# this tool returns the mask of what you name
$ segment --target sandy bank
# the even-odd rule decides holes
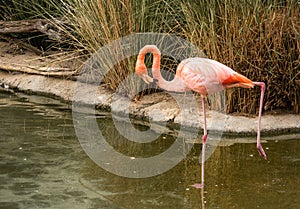
[[[84,91],[80,94],[87,95],[77,99],[73,97],[75,89],[76,81],[46,76],[22,73],[10,73],[6,71],[0,71],[0,83],[2,87],[19,91],[32,92],[45,95],[57,97],[65,101],[70,102],[77,100],[76,102],[81,102],[89,104],[93,104],[97,107],[112,110],[117,114],[122,115],[130,114],[132,117],[140,119],[148,119],[154,122],[161,123],[168,122],[175,125],[180,124],[192,128],[197,128],[202,127],[201,104],[199,99],[198,108],[200,115],[195,114],[196,110],[190,109],[180,110],[176,102],[167,92],[163,92],[145,96],[138,101],[129,101],[128,98],[117,95],[101,86],[85,85]],[[213,130],[224,131],[225,133],[246,134],[255,134],[257,129],[257,118],[251,118],[243,116],[238,116],[226,115],[212,111],[208,111],[208,129]],[[276,134],[294,132],[300,132],[300,115],[289,114],[273,115],[267,115],[262,116],[262,133],[274,133]],[[93,99],[89,96],[96,87],[97,91]],[[183,95],[179,94],[176,96],[183,101]]]

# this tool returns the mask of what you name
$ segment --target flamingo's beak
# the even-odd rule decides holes
[[[142,77],[143,80],[148,84],[153,82],[153,78],[146,74],[143,74]]]

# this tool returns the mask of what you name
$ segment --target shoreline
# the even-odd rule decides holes
[[[195,128],[202,129],[202,125],[201,102],[197,100],[198,108],[200,115],[191,110],[185,110],[181,111],[175,101],[168,92],[162,92],[144,96],[138,101],[130,101],[128,98],[117,95],[102,86],[97,86],[90,84],[84,84],[84,92],[79,92],[87,97],[73,98],[75,87],[77,81],[55,77],[32,74],[20,73],[11,73],[0,69],[0,82],[1,86],[14,91],[19,91],[27,93],[31,93],[59,99],[69,103],[73,101],[83,103],[87,105],[95,105],[96,109],[105,110],[112,110],[113,113],[121,117],[128,116],[138,120],[148,120],[158,125],[167,123],[173,127],[177,127],[181,125],[187,128]],[[208,129],[211,131],[220,131],[227,135],[241,135],[245,136],[256,135],[257,129],[257,117],[251,117],[232,115],[227,115],[210,110],[207,111]],[[262,114],[262,127],[261,131],[262,135],[276,135],[296,133],[300,133],[300,114],[278,114],[274,115],[266,114]],[[88,97],[92,91],[96,91],[95,99]],[[178,98],[182,99],[183,95],[178,94]]]

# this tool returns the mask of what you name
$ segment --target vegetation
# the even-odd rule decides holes
[[[170,33],[185,38],[202,49],[209,58],[220,61],[251,79],[257,81],[264,81],[267,85],[265,100],[265,110],[284,110],[300,113],[300,5],[298,0],[269,0],[265,1],[259,0],[250,1],[242,0],[227,1],[221,0],[204,1],[184,0],[98,0],[26,0],[19,4],[17,0],[1,1],[0,19],[10,20],[41,17],[50,19],[57,18],[63,18],[67,20],[68,24],[57,25],[64,33],[64,38],[60,41],[88,57],[104,45],[123,36],[140,32],[159,32]],[[258,109],[259,89],[253,90],[234,88],[226,91],[227,107],[227,112],[256,113]],[[115,89],[118,85],[129,73],[133,72],[136,57],[132,57],[119,64],[106,76],[105,81],[108,87]],[[165,57],[163,68],[168,69],[174,69],[177,63]],[[128,82],[124,93],[129,95],[140,84]]]

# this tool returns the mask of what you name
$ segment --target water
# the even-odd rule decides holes
[[[29,96],[22,94],[17,95],[0,93],[0,208],[10,209],[19,208],[92,208],[115,209],[131,208],[142,209],[189,209],[202,208],[202,199],[206,208],[222,208],[226,209],[237,208],[242,209],[263,208],[267,209],[274,208],[296,209],[300,207],[300,154],[299,139],[298,135],[269,138],[263,145],[268,155],[267,161],[260,158],[257,153],[255,143],[242,143],[248,140],[238,139],[239,143],[227,143],[228,146],[219,146],[206,162],[206,186],[203,193],[204,199],[201,198],[201,191],[190,186],[200,181],[200,170],[199,157],[202,145],[196,143],[186,158],[172,169],[158,176],[139,179],[121,177],[110,173],[96,165],[85,153],[79,143],[75,134],[70,106],[55,100],[39,96]],[[118,134],[108,113],[104,113],[97,118],[99,126],[106,138],[117,150],[141,156],[156,155],[170,146],[175,141],[172,135],[164,134],[149,146],[138,144],[133,142],[127,143],[125,138]],[[148,129],[140,124],[139,129]]]

